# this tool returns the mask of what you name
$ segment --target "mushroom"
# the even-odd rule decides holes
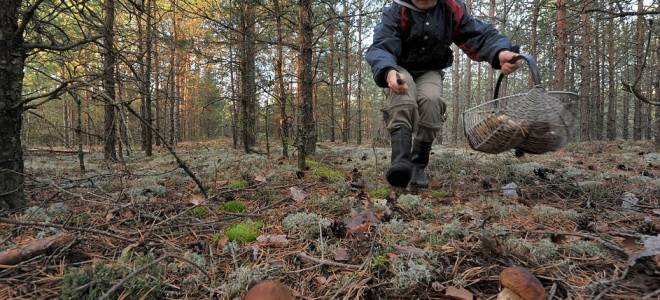
[[[259,283],[252,287],[245,296],[244,300],[293,300],[294,298],[290,290],[280,282],[276,280],[267,280]]]
[[[500,274],[500,282],[504,288],[497,297],[498,300],[541,300],[545,299],[545,291],[543,286],[537,278],[527,269],[520,267],[510,267],[503,270]]]

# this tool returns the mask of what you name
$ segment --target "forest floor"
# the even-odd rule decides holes
[[[76,156],[45,151],[29,152],[26,158],[28,208],[6,214],[0,221],[0,251],[63,232],[73,234],[73,239],[51,251],[13,265],[0,265],[0,298],[31,298],[96,299],[110,290],[109,299],[214,298],[239,299],[253,283],[266,278],[278,278],[302,299],[470,299],[493,299],[500,289],[498,275],[503,268],[515,265],[528,268],[540,279],[552,299],[657,299],[660,287],[660,154],[652,152],[651,143],[582,143],[548,155],[515,158],[512,154],[484,155],[462,148],[434,147],[429,170],[433,178],[431,189],[413,192],[391,190],[382,177],[389,163],[388,148],[321,143],[317,154],[308,161],[309,169],[301,180],[296,175],[296,160],[241,153],[224,140],[209,143],[183,144],[176,150],[209,188],[210,199],[206,199],[166,151],[160,150],[151,158],[138,153],[126,157],[123,164],[106,165],[99,152],[86,155],[87,172],[81,176]]]

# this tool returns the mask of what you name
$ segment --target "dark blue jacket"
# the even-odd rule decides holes
[[[381,22],[374,29],[373,43],[366,52],[366,59],[371,66],[376,84],[381,87],[388,87],[385,76],[388,70],[400,66],[413,73],[422,71],[441,70],[452,65],[453,59],[453,52],[450,48],[451,44],[455,42],[472,60],[489,62],[495,69],[499,69],[500,65],[498,57],[499,51],[513,49],[510,40],[501,34],[491,25],[476,19],[469,15],[463,1],[457,0],[439,0],[436,6],[426,11],[420,11],[413,6],[410,0],[399,0],[410,5],[403,6],[395,2],[390,6],[384,9]]]

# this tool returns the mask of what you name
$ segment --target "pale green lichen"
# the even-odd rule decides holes
[[[532,257],[539,262],[545,262],[551,260],[557,256],[557,246],[553,242],[548,239],[544,239],[536,242],[528,241],[528,240],[515,237],[512,237],[505,240],[504,244],[510,251],[522,256],[528,255]]]
[[[313,238],[318,237],[320,231],[322,231],[330,227],[331,223],[331,219],[324,218],[314,213],[304,213],[296,213],[286,216],[282,222],[284,229],[291,233],[300,235],[304,237]]]
[[[226,299],[231,299],[236,296],[247,290],[250,284],[257,282],[263,279],[265,275],[261,269],[256,269],[246,266],[241,266],[229,274],[220,287],[220,290]]]
[[[466,230],[463,225],[459,220],[455,219],[451,223],[447,224],[443,227],[441,236],[446,239],[457,239],[465,235],[466,231]]]
[[[419,196],[417,195],[406,194],[399,196],[399,197],[397,201],[400,207],[407,210],[411,210],[416,209],[420,206],[421,200]]]
[[[432,275],[430,266],[417,259],[406,259],[398,258],[394,261],[393,268],[394,277],[390,280],[393,286],[398,289],[410,288],[422,284],[426,284],[431,281]]]
[[[576,211],[572,209],[568,209],[562,210],[554,207],[543,205],[536,205],[532,210],[532,215],[534,220],[539,223],[544,224],[554,224],[558,222],[574,221],[578,219],[579,215]]]
[[[571,254],[580,257],[602,257],[606,256],[606,252],[601,246],[596,243],[589,241],[581,240],[571,242],[568,248]]]

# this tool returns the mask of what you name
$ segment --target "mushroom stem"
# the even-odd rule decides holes
[[[507,288],[504,288],[498,295],[496,299],[499,300],[526,300],[522,298],[517,294],[511,290]]]

